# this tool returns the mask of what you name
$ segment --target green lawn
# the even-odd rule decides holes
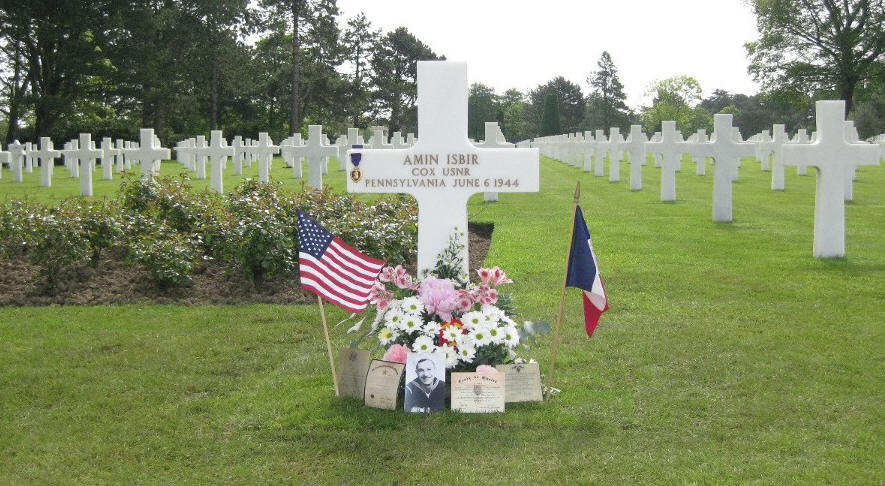
[[[584,209],[612,306],[591,341],[584,336],[579,291],[569,290],[556,377],[563,394],[546,403],[509,406],[507,414],[484,416],[441,413],[423,417],[366,408],[356,401],[334,399],[317,306],[153,306],[0,308],[0,484],[204,483],[513,484],[659,483],[882,484],[885,435],[885,168],[859,168],[854,201],[846,206],[848,258],[828,261],[811,258],[814,176],[799,177],[788,167],[785,192],[769,191],[769,175],[747,160],[735,185],[734,223],[711,223],[711,173],[699,178],[690,163],[677,176],[677,203],[659,203],[658,169],[646,166],[644,191],[628,192],[626,164],[619,184],[547,159],[542,161],[541,194],[501,194],[499,203],[483,204],[481,194],[470,200],[470,220],[496,223],[488,263],[508,270],[520,317],[553,319],[558,299],[571,216],[574,182],[581,179]],[[550,337],[540,347],[523,353],[549,366]],[[331,332],[336,345],[345,346],[351,338],[338,327]],[[273,173],[295,188],[301,185],[279,166]],[[49,199],[65,195],[59,182],[56,197],[28,188],[28,196]],[[330,167],[333,187],[344,187],[344,173]],[[0,195],[13,192],[8,171],[0,182]],[[327,307],[332,323],[345,315]]]

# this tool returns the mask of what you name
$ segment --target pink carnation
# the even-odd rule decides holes
[[[497,369],[492,366],[488,365],[480,365],[476,368],[476,372],[480,374],[487,374],[485,375],[494,374],[498,374],[499,372]]]
[[[467,290],[459,289],[458,292],[458,305],[457,310],[462,313],[468,312],[475,302],[475,297],[473,293]]]
[[[459,300],[459,294],[455,288],[454,282],[448,279],[440,279],[432,277],[428,277],[422,282],[418,288],[419,297],[431,314],[435,313],[445,321],[451,320],[453,311],[458,308]]]
[[[379,274],[378,279],[382,282],[392,282],[396,274],[394,268],[389,266],[385,266]]]
[[[410,349],[400,344],[394,344],[388,348],[383,357],[383,361],[393,362],[400,363],[406,363],[407,356]]]
[[[481,285],[474,290],[476,297],[477,301],[484,305],[495,304],[497,301],[498,293],[496,289],[491,288],[487,285]]]

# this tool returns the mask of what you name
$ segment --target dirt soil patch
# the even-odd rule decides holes
[[[119,255],[110,254],[102,257],[95,269],[87,266],[69,269],[61,276],[59,288],[53,296],[48,293],[39,274],[39,268],[22,258],[0,259],[0,306],[95,305],[149,303],[210,304],[262,303],[295,304],[315,302],[315,295],[301,291],[297,276],[270,280],[257,287],[237,273],[231,273],[226,265],[218,262],[207,262],[196,268],[189,285],[162,290],[154,284],[144,269],[127,265]],[[469,260],[471,271],[481,267],[490,247],[493,225],[489,223],[470,223],[468,228],[469,238]],[[410,267],[414,270],[414,262]]]

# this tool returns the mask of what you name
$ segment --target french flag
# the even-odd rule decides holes
[[[573,233],[569,255],[566,286],[580,288],[583,292],[583,302],[585,318],[585,328],[589,338],[591,337],[596,327],[601,314],[609,309],[609,305],[602,280],[599,273],[591,239],[580,207],[576,205],[573,227]]]

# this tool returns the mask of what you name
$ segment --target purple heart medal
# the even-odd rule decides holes
[[[350,155],[350,160],[353,168],[350,172],[350,177],[355,184],[361,180],[362,176],[361,170],[359,169],[359,165],[361,161],[361,152],[351,152]],[[364,147],[361,145],[353,145],[352,148],[355,149],[360,149]]]

